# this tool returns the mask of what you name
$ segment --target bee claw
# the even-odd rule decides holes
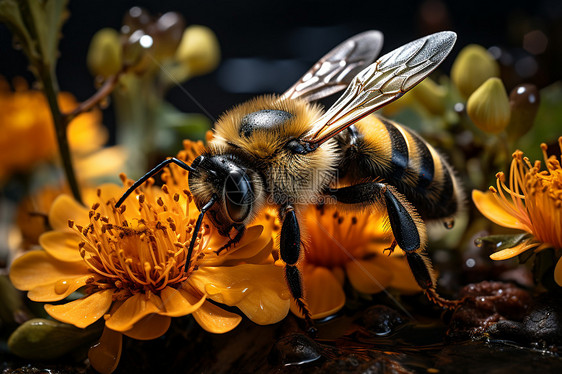
[[[391,247],[386,248],[383,250],[383,254],[387,254],[386,253],[387,250],[388,252],[387,256],[390,256],[394,251],[397,244],[396,240],[393,240],[393,241],[390,246]]]

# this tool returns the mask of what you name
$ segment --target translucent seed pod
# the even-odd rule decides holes
[[[516,139],[527,133],[533,125],[540,103],[540,95],[536,86],[532,84],[523,84],[515,87],[510,94],[509,99],[511,110],[511,118],[508,127],[508,134],[511,139]]]

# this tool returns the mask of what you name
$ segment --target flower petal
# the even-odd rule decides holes
[[[411,294],[423,291],[418,284],[404,255],[396,256],[391,255],[383,259],[386,263],[386,267],[392,270],[393,276],[389,286],[397,290],[401,293]]]
[[[46,252],[57,260],[65,262],[82,262],[83,260],[80,255],[79,248],[80,238],[75,233],[66,231],[50,231],[43,234],[39,237],[39,243]]]
[[[247,228],[240,242],[236,244],[233,248],[225,249],[219,256],[212,254],[204,257],[200,264],[204,266],[218,266],[223,264],[227,261],[245,259],[251,258],[261,252],[272,238],[271,229],[265,230],[263,226],[259,225],[253,226]],[[217,250],[227,242],[221,237],[215,237],[211,239],[208,251],[212,252]]]
[[[485,193],[477,190],[472,190],[472,198],[479,211],[487,218],[491,221],[501,226],[511,228],[523,230],[529,232],[528,227],[507,211],[498,203],[492,192],[489,191]]]
[[[389,286],[393,277],[393,273],[386,267],[381,266],[374,261],[356,260],[357,261],[352,261],[346,264],[346,273],[353,287],[358,291],[364,293],[371,294],[380,292]]]
[[[194,272],[189,281],[195,288],[204,292],[213,300],[228,305],[238,307],[249,319],[258,324],[269,324],[278,322],[287,315],[289,308],[289,297],[283,274],[283,269],[270,264],[266,265],[245,264],[236,266],[215,268],[211,267],[206,267]]]
[[[171,323],[171,317],[157,314],[151,314],[136,322],[131,329],[122,333],[130,337],[139,340],[150,340],[155,339],[163,335],[168,330]]]
[[[123,303],[106,321],[106,326],[116,331],[125,332],[133,328],[133,325],[141,319],[150,314],[161,312],[157,305],[161,305],[161,300],[155,300],[156,296],[151,294],[148,298],[144,293],[138,293],[126,299]]]
[[[70,324],[80,328],[84,328],[95,322],[107,312],[111,306],[114,290],[111,289],[93,293],[90,296],[73,301],[65,304],[57,305],[46,304],[45,309],[50,316],[62,322]]]
[[[200,326],[205,330],[209,332],[219,334],[228,332],[235,328],[241,321],[242,317],[236,314],[227,311],[207,301],[205,301],[203,305],[192,314]]]
[[[329,270],[323,267],[307,266],[303,273],[303,282],[306,293],[306,301],[313,319],[323,318],[334,314],[344,306],[346,298],[342,287],[336,276]],[[300,318],[304,318],[300,310],[293,300],[291,303],[291,311]]]
[[[88,225],[89,223],[88,209],[69,196],[67,195],[60,195],[54,201],[49,212],[49,222],[53,229],[63,231],[69,231],[71,230],[68,225],[68,220],[73,220],[76,224],[84,227]]]
[[[557,284],[562,287],[562,258],[560,258],[557,262],[554,272],[554,279]]]
[[[522,253],[526,251],[534,248],[540,245],[541,243],[532,241],[534,239],[529,239],[522,242],[511,248],[507,248],[494,253],[489,256],[493,260],[505,260],[517,256]]]
[[[99,201],[104,202],[114,199],[117,201],[125,191],[125,187],[112,183],[106,183],[99,186],[100,194],[99,198],[94,201],[95,202]]]
[[[111,373],[117,368],[122,351],[122,334],[106,327],[105,327],[98,343],[91,347],[87,354],[91,365],[98,373],[107,374]]]
[[[197,297],[194,295],[183,289],[176,289],[168,286],[161,291],[160,295],[166,311],[159,314],[171,317],[180,317],[192,313],[200,307],[205,300],[205,296]]]
[[[34,301],[49,302],[61,300],[86,284],[87,279],[91,278],[92,274],[88,272],[88,268],[85,264],[80,262],[66,263],[55,260],[44,251],[40,250],[34,250],[26,253],[15,260],[10,269],[10,278],[14,286],[21,290],[28,290],[28,297]]]
[[[117,175],[120,171],[124,170],[124,164],[128,157],[126,149],[120,146],[114,146],[101,149],[92,154],[82,158],[76,159],[77,166],[76,169],[81,179],[91,179],[103,177],[111,175]]]

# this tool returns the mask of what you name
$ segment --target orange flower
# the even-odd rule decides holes
[[[384,214],[370,212],[343,214],[334,207],[321,207],[309,206],[303,214],[304,230],[308,235],[308,239],[303,266],[303,282],[305,287],[307,303],[314,318],[322,318],[333,314],[342,308],[345,303],[345,294],[342,286],[346,277],[354,288],[361,293],[372,294],[380,292],[390,287],[406,292],[416,292],[421,291],[414,278],[405,258],[398,247],[389,257],[383,250],[391,245],[392,237],[388,232]],[[292,302],[291,311],[297,315],[303,317],[296,304]]]
[[[485,193],[475,190],[472,195],[475,205],[486,218],[501,226],[522,230],[532,235],[514,247],[501,250],[489,256],[496,261],[511,258],[529,250],[539,251],[548,248],[562,249],[562,169],[559,160],[554,156],[547,157],[547,146],[543,142],[541,146],[547,170],[541,170],[541,162],[537,161],[533,164],[519,151],[514,152],[509,175],[509,186],[506,185],[506,176],[502,171],[497,174],[497,188],[491,186],[489,192]],[[562,261],[558,260],[555,270],[555,281],[562,287]],[[558,140],[562,152],[562,136]]]
[[[197,217],[199,213],[188,190],[186,172],[175,165],[164,172],[163,178],[166,183],[161,189],[145,185],[137,197],[131,196],[120,209],[113,208],[116,200],[125,190],[115,185],[100,186],[96,200],[88,210],[64,194],[55,201],[49,213],[49,221],[54,230],[40,236],[40,243],[44,250],[30,251],[15,260],[10,271],[10,278],[17,288],[28,291],[28,297],[33,301],[48,302],[62,300],[75,291],[83,288],[85,296],[77,300],[57,305],[46,304],[45,309],[53,318],[83,328],[104,317],[106,329],[101,344],[90,351],[90,359],[97,371],[110,372],[117,366],[121,346],[119,333],[138,339],[153,339],[165,334],[172,318],[191,314],[205,330],[216,333],[223,333],[231,330],[241,322],[241,316],[223,309],[210,301],[235,306],[256,324],[272,324],[284,318],[289,309],[289,300],[281,269],[268,261],[273,247],[272,225],[268,222],[264,225],[257,223],[249,227],[239,245],[217,255],[215,251],[229,240],[219,235],[212,225],[205,224],[198,236],[189,269],[185,269],[187,253]]]
[[[26,83],[22,78],[14,81],[15,91],[11,90],[5,80],[0,79],[0,122],[2,126],[0,133],[0,179],[8,176],[15,171],[27,171],[39,162],[49,160],[55,157],[58,150],[51,113],[44,94],[36,90],[29,90]],[[107,140],[107,131],[101,124],[101,113],[97,110],[80,115],[71,122],[68,129],[69,144],[73,152],[79,156],[88,154],[102,147]],[[62,112],[69,112],[77,106],[77,102],[70,93],[60,93],[58,99]]]

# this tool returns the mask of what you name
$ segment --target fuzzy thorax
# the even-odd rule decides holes
[[[321,114],[320,108],[301,100],[281,100],[275,96],[262,96],[240,105],[223,115],[218,121],[215,127],[215,135],[209,146],[211,154],[235,154],[246,160],[248,164],[263,176],[269,204],[317,204],[320,193],[332,180],[338,163],[338,154],[334,140],[328,141],[315,151],[305,154],[297,154],[286,148],[286,144],[293,139],[299,139],[310,130],[310,126]],[[241,127],[250,114],[265,111],[277,111],[285,114],[283,122],[277,122],[257,127],[250,132],[241,131]]]

